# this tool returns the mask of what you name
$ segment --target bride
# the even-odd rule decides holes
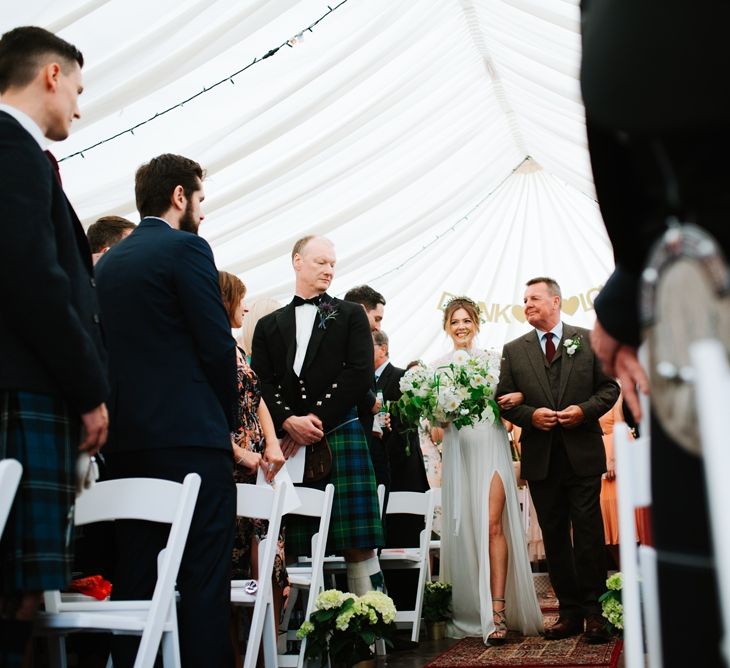
[[[543,620],[535,592],[520,515],[515,476],[508,439],[503,425],[499,421],[493,425],[484,421],[458,430],[452,425],[431,430],[434,442],[443,441],[442,496],[443,511],[441,543],[441,580],[453,585],[453,619],[448,628],[450,637],[481,636],[486,644],[504,643],[508,628],[520,631],[523,635],[537,635],[543,632]],[[477,352],[474,341],[479,329],[479,306],[469,298],[457,297],[448,302],[444,310],[443,328],[453,341],[454,351],[436,362],[436,367],[450,363],[456,351]],[[501,358],[497,351],[489,350],[490,366],[498,367]],[[522,400],[518,393],[500,398],[500,402]]]

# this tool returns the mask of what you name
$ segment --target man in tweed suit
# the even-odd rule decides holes
[[[252,346],[252,366],[261,381],[262,393],[282,441],[282,449],[287,458],[326,435],[333,457],[332,469],[327,477],[311,486],[322,487],[332,481],[335,491],[329,537],[329,548],[343,553],[347,563],[348,589],[358,595],[382,586],[382,575],[374,549],[383,545],[382,527],[378,507],[374,475],[364,431],[357,417],[356,405],[370,387],[373,376],[373,346],[368,320],[361,305],[332,298],[325,292],[333,279],[336,260],[334,245],[326,238],[307,236],[295,243],[292,253],[292,262],[296,277],[296,295],[290,304],[261,319],[255,329]],[[299,521],[287,524],[287,554],[293,556],[308,553],[311,535],[317,528]]]
[[[79,118],[78,97],[82,90],[82,54],[72,45],[41,28],[25,27],[6,32],[0,40],[0,296],[0,458],[15,458],[23,464],[23,475],[0,546],[0,666],[21,666],[30,635],[32,619],[39,604],[42,591],[65,587],[70,577],[71,555],[66,545],[75,490],[75,464],[79,449],[93,454],[105,443],[108,421],[105,404],[108,388],[91,257],[84,232],[62,189],[55,159],[44,153],[46,140],[61,141],[68,136],[72,120]],[[54,333],[48,338],[49,323]]]
[[[607,641],[598,598],[605,588],[604,534],[599,501],[602,475],[606,470],[605,452],[598,418],[613,406],[619,395],[618,385],[601,371],[601,366],[590,347],[589,331],[560,321],[561,294],[559,285],[552,278],[540,277],[528,281],[524,299],[524,315],[534,330],[508,343],[504,348],[498,396],[516,391],[524,393],[524,403],[518,406],[503,403],[504,418],[522,427],[522,456],[521,477],[527,480],[543,534],[550,578],[559,601],[559,620],[545,632],[548,639],[560,639],[583,632],[585,618],[585,640],[594,643]]]

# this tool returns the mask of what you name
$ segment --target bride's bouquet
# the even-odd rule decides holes
[[[406,372],[400,382],[401,397],[393,408],[404,422],[415,425],[424,417],[433,427],[450,422],[458,429],[484,420],[493,424],[500,418],[499,408],[493,397],[499,380],[499,358],[484,351],[475,351],[471,353],[457,349],[449,362],[432,369],[421,366],[414,367]]]

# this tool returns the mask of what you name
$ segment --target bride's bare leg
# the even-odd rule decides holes
[[[505,502],[505,492],[501,477],[495,473],[490,484],[489,497],[489,541],[490,581],[495,627],[495,632],[489,636],[489,642],[498,642],[503,641],[507,633],[505,614],[505,588],[508,560],[508,551],[506,539],[503,529],[502,518]]]

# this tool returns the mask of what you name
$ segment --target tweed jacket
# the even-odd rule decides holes
[[[557,397],[551,390],[546,363],[536,332],[532,330],[505,345],[497,395],[518,391],[524,394],[524,403],[503,413],[504,417],[522,428],[522,477],[527,480],[543,480],[548,474],[551,448],[558,432],[562,437],[570,463],[576,474],[583,476],[600,475],[607,469],[601,430],[598,419],[613,407],[619,395],[619,388],[616,382],[604,374],[590,346],[589,330],[563,323],[563,338],[557,347],[553,365],[559,358],[561,366]],[[558,411],[572,405],[580,406],[586,419],[575,428],[564,428],[558,425],[549,431],[539,430],[532,425],[532,415],[537,408],[546,407]],[[581,346],[573,355],[568,355],[563,344],[565,339],[580,336]]]

